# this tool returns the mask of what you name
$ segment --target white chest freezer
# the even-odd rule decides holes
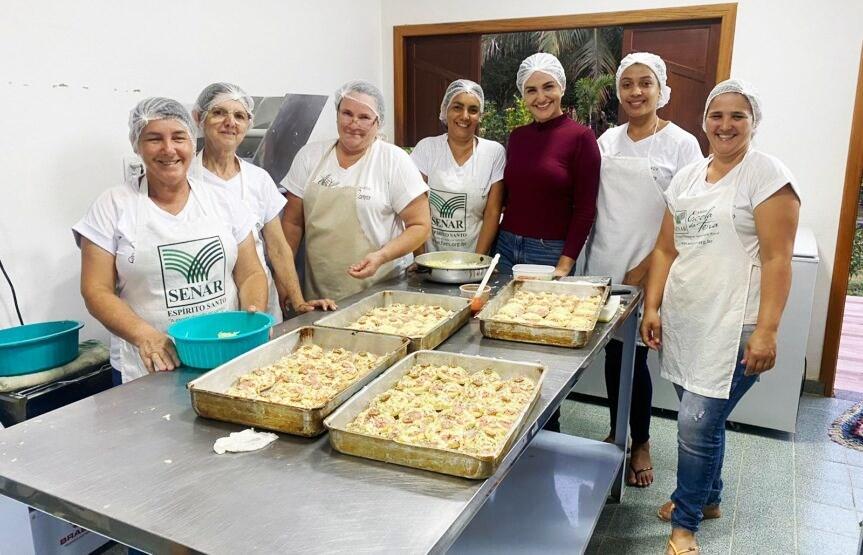
[[[795,432],[799,400],[806,367],[806,351],[819,257],[813,232],[807,228],[799,228],[796,236],[792,261],[792,284],[785,310],[782,317],[778,334],[776,367],[761,376],[760,380],[743,398],[729,417],[730,421],[788,432]],[[674,410],[678,410],[678,401],[672,384],[659,376],[659,360],[656,352],[652,350],[647,358],[653,382],[653,407]],[[604,356],[600,355],[574,388],[575,392],[591,396],[606,398],[604,374]]]

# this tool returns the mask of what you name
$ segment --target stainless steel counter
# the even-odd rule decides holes
[[[576,350],[485,339],[473,319],[438,349],[525,361],[540,361],[549,369],[539,400],[512,451],[494,476],[484,481],[471,481],[343,455],[330,450],[326,435],[313,440],[283,435],[272,445],[258,452],[218,456],[212,450],[214,440],[242,427],[196,417],[184,385],[199,374],[188,369],[150,375],[0,432],[0,493],[117,540],[151,552],[264,553],[305,552],[421,552],[446,550],[463,530],[567,393],[615,328],[620,327],[642,294],[631,288],[626,309],[611,323],[599,326],[587,348]],[[382,285],[353,298],[384,289],[412,289],[440,293],[457,293],[457,287],[432,284],[413,276],[407,280]],[[323,314],[318,312],[294,318],[277,328],[278,335],[311,323]],[[634,317],[627,322],[628,333],[634,333]],[[492,285],[502,286],[502,277]]]

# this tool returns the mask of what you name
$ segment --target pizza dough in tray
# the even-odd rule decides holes
[[[454,315],[455,311],[439,306],[414,304],[395,303],[385,306],[375,307],[361,316],[348,327],[352,329],[399,335],[410,337],[420,337],[428,333],[438,325]]]
[[[576,330],[592,330],[596,322],[596,316],[601,307],[603,300],[600,295],[588,296],[580,296],[571,294],[542,291],[533,292],[520,289],[488,319],[492,320],[527,325],[537,325]]]

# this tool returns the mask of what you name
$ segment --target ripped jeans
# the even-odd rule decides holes
[[[672,526],[696,532],[703,517],[703,507],[720,504],[723,484],[721,477],[725,448],[725,426],[728,416],[743,396],[758,379],[758,375],[744,376],[745,366],[740,364],[747,343],[754,329],[753,325],[745,325],[743,329],[737,355],[738,363],[735,367],[728,400],[702,396],[675,385],[680,404],[678,415],[678,455],[677,486],[670,499],[676,504],[672,516]]]

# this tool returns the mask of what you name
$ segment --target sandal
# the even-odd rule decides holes
[[[657,510],[657,515],[659,519],[665,522],[671,522],[671,515],[675,507],[674,501],[668,501]],[[716,519],[721,517],[721,513],[719,505],[709,505],[704,508],[702,512],[703,514],[703,520]]]
[[[652,484],[640,485],[638,482],[638,475],[641,473],[650,471],[654,470],[652,466],[639,469],[637,469],[630,464],[630,470],[634,473],[635,477],[635,483],[631,483],[627,479],[627,485],[632,487],[645,488],[649,487]]]
[[[669,539],[666,547],[671,549],[674,555],[681,555],[689,553],[699,553],[700,549],[697,545],[684,549],[678,549],[673,542]]]

